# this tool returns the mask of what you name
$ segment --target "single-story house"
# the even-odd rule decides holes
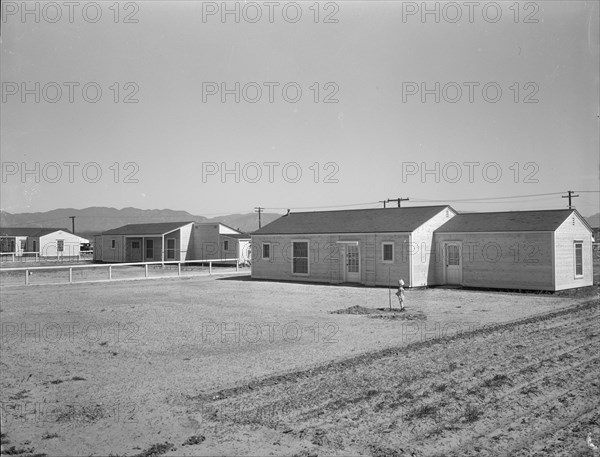
[[[106,231],[96,237],[94,248],[94,260],[108,263],[127,262],[142,262],[184,260],[190,261],[197,260],[232,259],[237,258],[240,263],[247,261],[249,257],[250,236],[232,228],[220,223],[165,222],[163,223],[153,223],[131,224]]]
[[[592,230],[586,221],[576,210],[568,209],[551,210],[469,213],[459,214],[435,231],[436,251],[444,254],[436,263],[437,284],[454,284],[471,287],[521,289],[555,291],[593,285],[592,254]]]
[[[341,283],[357,283],[367,285],[395,285],[401,277],[409,287],[451,284],[469,287],[521,289],[554,291],[592,285],[592,229],[576,210],[523,211],[457,214],[450,206],[418,207],[292,213],[278,219],[252,234],[252,278],[264,279]]]
[[[9,228],[0,228],[0,251],[3,253],[12,253],[17,257],[38,254],[42,257],[74,257],[79,256],[81,245],[90,241],[78,236],[66,229],[54,228],[26,227],[11,227]]]
[[[429,258],[431,253],[416,251],[422,246],[433,246],[433,232],[457,214],[450,206],[439,206],[290,213],[261,228],[252,234],[252,278],[337,283],[358,283],[368,285],[395,285],[400,277],[408,287],[422,286],[434,283],[435,269]]]

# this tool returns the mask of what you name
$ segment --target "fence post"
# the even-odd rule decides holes
[[[25,271],[25,285],[29,285],[29,271],[27,268]]]
[[[108,276],[109,281],[112,280],[112,265],[109,265]]]
[[[212,261],[209,261],[209,275],[213,274],[212,273]]]
[[[145,267],[145,278],[148,278],[148,265],[146,262]]]
[[[38,259],[39,253],[36,252],[35,255],[35,260],[37,263]]]
[[[72,283],[72,268],[69,268],[69,283]]]
[[[181,276],[181,262],[179,262],[178,265],[178,276]]]
[[[236,272],[239,272],[239,263],[236,259],[235,265],[236,263]]]

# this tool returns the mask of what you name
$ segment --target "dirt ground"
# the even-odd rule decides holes
[[[388,289],[247,281],[247,277],[194,278],[38,287],[11,287],[0,290],[2,309],[1,384],[3,455],[20,450],[51,455],[377,455],[592,455],[586,443],[587,434],[600,447],[599,377],[600,316],[598,298],[436,289],[407,291],[408,312],[390,320],[383,311],[371,315],[334,313],[350,307],[386,308],[390,302]]]

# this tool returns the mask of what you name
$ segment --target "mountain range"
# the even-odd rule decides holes
[[[89,207],[84,209],[62,208],[44,212],[11,214],[5,211],[0,211],[0,227],[37,227],[66,228],[71,230],[72,226],[71,216],[75,216],[75,230],[78,235],[88,238],[107,230],[134,223],[171,222],[220,222],[244,232],[249,233],[258,229],[258,213],[238,214],[233,214],[211,218],[193,215],[188,212],[167,209],[157,210],[145,210],[131,207],[120,209],[105,207]],[[263,226],[282,216],[281,214],[271,213],[261,213],[261,220]]]

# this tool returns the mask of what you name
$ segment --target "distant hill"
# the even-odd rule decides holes
[[[188,212],[165,209],[161,210],[144,210],[131,207],[120,209],[105,207],[91,207],[83,209],[62,208],[45,212],[12,214],[4,211],[0,211],[0,227],[51,227],[72,229],[70,216],[75,216],[75,230],[78,235],[89,238],[94,235],[110,229],[133,223],[171,222],[205,222],[218,221],[245,232],[250,232],[258,229],[258,217],[257,213],[241,214],[235,214],[212,218],[193,215]],[[280,214],[268,213],[263,213],[261,217],[263,226],[280,217]]]
[[[586,218],[587,222],[589,223],[591,227],[596,228],[600,227],[600,213],[598,213],[594,215]]]

